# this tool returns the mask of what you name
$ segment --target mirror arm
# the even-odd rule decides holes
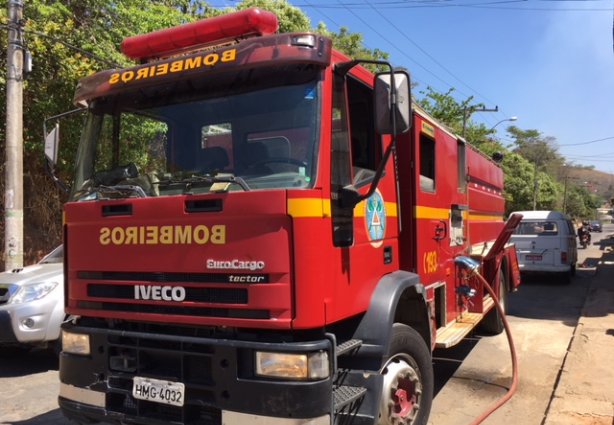
[[[390,69],[390,72],[393,73],[394,69],[390,63],[386,61],[373,60],[365,59],[357,59],[352,61],[344,62],[340,63],[335,66],[335,72],[342,76],[344,76],[355,66],[363,63],[384,66]]]
[[[356,203],[360,202],[372,196],[376,189],[380,181],[393,150],[396,145],[396,136],[393,136],[393,139],[387,148],[381,161],[377,169],[368,191],[364,195],[360,195]]]
[[[358,194],[355,188],[351,185],[344,188],[341,192],[341,203],[347,207],[354,207],[360,202],[372,196],[377,188],[389,159],[396,145],[396,114],[393,107],[397,102],[397,91],[394,74],[395,70],[389,62],[384,61],[361,59],[340,63],[335,66],[335,72],[344,77],[352,68],[361,63],[365,63],[384,66],[389,68],[391,81],[390,88],[390,102],[389,107],[392,112],[390,116],[392,132],[392,140],[387,148],[374,176],[368,191],[363,195]]]
[[[352,184],[341,189],[340,194],[340,199],[341,205],[345,208],[353,208],[360,202],[372,196],[377,188],[393,150],[396,144],[396,136],[393,136],[393,139],[386,150],[371,183],[367,192],[363,195],[359,194],[355,187]]]
[[[51,163],[46,157],[45,160],[45,170],[51,178],[56,186],[61,189],[64,193],[68,194],[70,192],[70,188],[59,178],[55,175],[54,168],[51,164]]]

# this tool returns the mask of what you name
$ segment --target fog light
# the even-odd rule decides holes
[[[35,324],[35,321],[31,318],[27,318],[22,321],[23,326],[27,327],[28,328],[33,328]]]
[[[307,380],[324,379],[330,376],[329,368],[328,353],[323,351],[320,352],[296,354],[286,353],[256,352],[255,356],[256,366],[256,374],[260,376],[302,380]]]
[[[80,334],[62,331],[62,351],[69,353],[83,355],[90,355],[90,344],[89,335],[84,334]]]

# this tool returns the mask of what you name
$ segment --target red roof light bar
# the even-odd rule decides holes
[[[279,26],[278,20],[275,14],[258,8],[250,8],[245,10],[202,20],[166,29],[127,38],[121,43],[121,49],[124,55],[135,60],[142,60],[166,56],[183,51],[191,47],[198,47],[226,42],[237,38],[251,36],[272,34],[276,32]]]

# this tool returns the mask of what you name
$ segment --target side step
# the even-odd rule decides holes
[[[334,412],[341,413],[344,408],[351,405],[364,397],[368,389],[359,385],[358,386],[346,385],[340,385],[333,389],[333,404]],[[336,354],[337,358],[346,355],[350,355],[356,352],[362,345],[362,340],[356,339],[349,339],[338,344],[336,348]]]
[[[335,388],[333,394],[333,403],[335,412],[339,412],[341,409],[359,399],[365,395],[367,391],[367,389],[363,387],[344,386],[340,386]]]
[[[477,325],[491,308],[494,308],[494,300],[488,296],[484,298],[484,313],[464,312],[458,317],[456,321],[437,331],[436,348],[449,348],[461,342],[471,331],[475,329]]]
[[[350,353],[354,350],[359,348],[362,344],[362,340],[356,339],[351,339],[349,340],[343,341],[343,342],[338,345],[337,344],[336,351],[337,357],[341,356],[345,354]]]

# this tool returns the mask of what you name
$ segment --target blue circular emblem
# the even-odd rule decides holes
[[[385,235],[386,225],[386,210],[384,201],[380,192],[376,190],[373,195],[366,200],[365,205],[365,213],[366,225],[368,236],[371,241],[382,241]]]

